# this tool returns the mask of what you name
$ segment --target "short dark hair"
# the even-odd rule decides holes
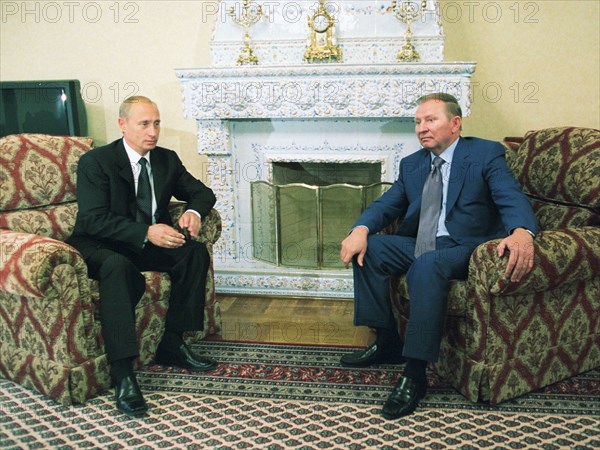
[[[127,119],[131,108],[133,104],[138,103],[148,103],[156,106],[156,103],[147,97],[143,96],[132,96],[125,99],[120,106],[119,111],[119,117],[124,118],[122,119]]]
[[[450,94],[444,93],[433,93],[420,97],[417,101],[418,106],[426,101],[432,100],[441,101],[445,103],[448,119],[452,119],[452,117],[457,116],[462,118],[462,110],[456,98]]]

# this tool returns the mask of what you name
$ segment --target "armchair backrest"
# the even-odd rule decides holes
[[[539,223],[542,229],[556,229],[589,225],[600,226],[600,130],[572,127],[546,129],[528,132],[522,139],[505,139],[507,147],[507,161],[525,193],[529,196]]]
[[[71,233],[77,211],[76,196],[76,183],[77,163],[82,154],[91,148],[93,139],[84,137],[72,137],[35,134],[9,135],[0,139],[0,178],[2,186],[0,193],[0,228],[43,235],[61,240],[66,239]]]

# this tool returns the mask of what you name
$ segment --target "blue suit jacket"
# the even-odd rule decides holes
[[[500,143],[477,138],[464,138],[460,137],[454,153],[448,187],[445,223],[452,238],[462,245],[477,245],[488,240],[508,235],[512,229],[519,227],[527,228],[534,233],[538,232],[536,220],[530,203],[505,162],[504,149]],[[397,234],[416,237],[417,233],[423,186],[431,166],[431,152],[425,148],[401,159],[399,176],[388,191],[366,209],[355,224],[367,226],[371,233],[376,233],[399,218],[403,218]]]

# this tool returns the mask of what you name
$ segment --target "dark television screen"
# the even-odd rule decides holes
[[[80,85],[78,80],[56,80],[54,81],[34,81],[0,82],[0,137],[11,134],[26,133],[42,133],[54,135],[84,136],[87,132],[85,110],[80,91]]]

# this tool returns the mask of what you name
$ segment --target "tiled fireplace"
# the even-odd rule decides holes
[[[216,290],[221,293],[350,298],[353,290],[351,270],[342,268],[337,258],[339,243],[358,216],[361,208],[379,195],[396,177],[400,158],[418,149],[412,122],[417,98],[427,93],[443,91],[458,97],[466,115],[469,110],[469,86],[475,63],[443,62],[443,36],[436,1],[427,1],[427,10],[413,28],[415,46],[421,55],[421,62],[397,63],[395,59],[404,39],[405,26],[394,18],[389,9],[390,1],[360,1],[327,2],[336,18],[337,42],[344,54],[342,63],[304,63],[303,58],[308,32],[307,17],[315,11],[316,1],[294,1],[302,20],[291,23],[284,10],[292,3],[268,2],[270,16],[251,28],[252,44],[260,64],[253,66],[235,66],[241,46],[242,31],[222,14],[216,25],[211,46],[214,67],[176,70],[182,86],[185,115],[198,123],[198,153],[208,156],[208,181],[218,198],[217,208],[224,219],[222,236],[215,249]],[[239,7],[238,2],[225,1],[220,8]]]

